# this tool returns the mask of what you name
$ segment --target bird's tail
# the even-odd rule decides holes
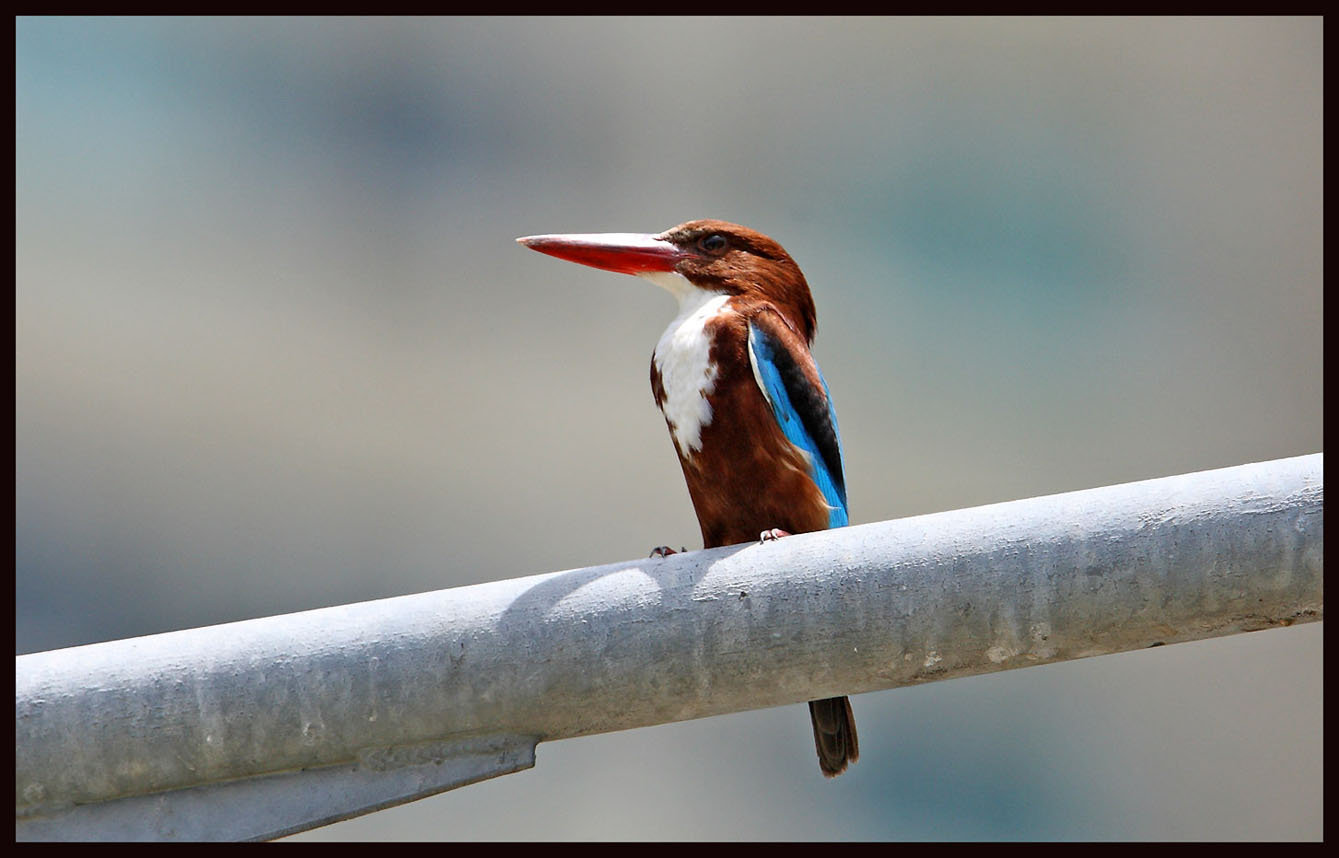
[[[853,712],[848,698],[844,696],[808,702],[809,706],[815,741],[820,767],[825,777],[831,778],[843,772],[849,764],[857,761],[859,752]]]

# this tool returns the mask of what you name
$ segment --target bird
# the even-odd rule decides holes
[[[659,234],[613,233],[532,235],[515,239],[523,246],[557,258],[613,272],[638,276],[670,292],[680,309],[659,338],[652,355],[650,377],[653,396],[666,421],[700,526],[704,549],[774,538],[844,526],[849,523],[839,430],[829,388],[810,351],[816,328],[816,307],[806,280],[798,265],[777,241],[755,230],[719,219],[690,220]],[[858,759],[858,742],[850,698],[842,696],[808,702],[821,774],[834,778]],[[663,546],[652,554],[676,553]]]

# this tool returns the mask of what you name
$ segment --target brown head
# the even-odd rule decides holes
[[[686,222],[657,235],[615,233],[529,236],[516,240],[535,250],[567,260],[622,273],[641,275],[675,272],[700,290],[762,299],[776,306],[794,325],[807,342],[812,342],[816,326],[816,309],[806,281],[797,264],[775,240],[750,228],[719,220],[702,219]]]

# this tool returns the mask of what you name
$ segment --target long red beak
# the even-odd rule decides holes
[[[602,234],[555,234],[520,237],[516,241],[534,250],[562,259],[610,271],[634,275],[646,272],[666,272],[674,270],[675,265],[686,256],[678,247],[653,235],[625,233],[606,233]]]

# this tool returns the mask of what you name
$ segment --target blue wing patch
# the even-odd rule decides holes
[[[829,528],[848,525],[848,516],[840,440],[835,412],[826,383],[819,371],[822,390],[815,389],[786,345],[750,321],[748,342],[750,360],[757,380],[786,439],[808,454],[811,476],[830,508]]]

